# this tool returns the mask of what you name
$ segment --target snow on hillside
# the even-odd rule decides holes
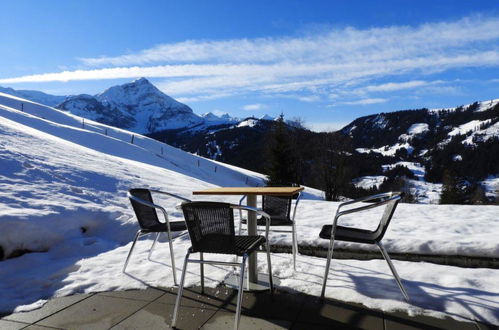
[[[374,185],[377,189],[379,187],[387,177],[385,176],[363,176],[352,180],[352,183],[358,188],[369,189],[373,187]]]
[[[0,95],[0,243],[4,254],[30,252],[19,257],[0,261],[0,312],[29,310],[38,307],[49,297],[67,295],[78,292],[92,292],[173,285],[167,241],[160,241],[150,262],[146,256],[152,240],[146,239],[139,242],[125,274],[121,270],[137,226],[125,192],[132,187],[151,187],[193,198],[191,191],[216,186],[262,185],[262,175],[195,156],[148,138],[77,117],[61,111],[9,96]],[[361,303],[369,307],[384,310],[405,310],[412,314],[449,315],[499,324],[499,269],[467,269],[423,263],[394,261],[411,297],[411,305],[403,302],[384,260],[359,261],[351,260],[334,261],[326,296]],[[497,206],[419,205],[401,204],[383,241],[390,252],[461,255],[499,257]],[[293,272],[290,254],[272,254],[274,275],[280,279],[280,289],[288,288],[318,295],[325,262],[322,258],[299,256],[297,272]],[[321,192],[307,188],[298,210],[297,221],[299,245],[327,246],[327,241],[317,238],[321,225],[330,224],[338,203],[319,201]],[[341,224],[371,228],[376,225],[378,213],[374,211],[357,218],[343,218]],[[231,269],[220,267],[210,267],[206,285],[214,286],[223,281]],[[174,245],[178,274],[189,242],[188,237],[175,239]],[[182,219],[181,213],[174,208],[177,200],[159,199],[174,219]],[[199,284],[199,268],[191,267],[187,275],[186,285]],[[271,244],[291,244],[290,235],[272,233]],[[213,197],[209,200],[237,202],[240,197]],[[371,249],[367,246],[339,243],[339,247]],[[259,270],[266,270],[265,258],[259,258]],[[22,102],[24,111],[17,110]]]

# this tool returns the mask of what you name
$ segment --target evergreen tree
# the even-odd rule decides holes
[[[282,113],[276,121],[275,128],[271,134],[269,146],[269,162],[267,166],[267,185],[286,185],[297,182],[297,178],[295,170],[296,166],[290,139],[284,119],[284,115]]]
[[[479,184],[477,184],[470,201],[471,204],[480,205],[487,204],[490,202],[489,201],[482,186]]]
[[[448,170],[444,171],[443,182],[442,192],[440,198],[440,204],[461,204],[463,201],[463,197],[460,189],[458,185],[458,181],[451,171]]]

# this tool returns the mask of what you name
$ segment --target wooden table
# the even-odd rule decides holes
[[[293,196],[304,189],[303,187],[221,187],[192,192],[195,195],[247,195],[247,206],[257,208],[257,196],[260,195],[285,196]],[[257,268],[257,253],[255,252],[249,256],[248,261],[249,264],[248,269],[249,285],[251,290],[266,289],[269,287],[261,284],[263,282],[267,282],[268,278],[263,276],[259,279]],[[255,212],[248,212],[248,235],[258,235],[257,230],[257,218]]]

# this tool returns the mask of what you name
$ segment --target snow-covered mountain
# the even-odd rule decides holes
[[[384,174],[398,165],[403,166],[413,173],[413,177],[407,181],[410,191],[419,202],[438,202],[446,176],[453,176],[461,190],[475,190],[474,198],[483,198],[484,194],[493,200],[499,197],[499,99],[495,99],[452,108],[438,109],[419,109],[377,114],[358,118],[340,131],[351,138],[355,150],[371,158],[376,157],[385,161],[377,171],[373,171],[364,177],[356,178],[355,183],[358,187],[379,186],[384,179]]]
[[[151,133],[168,129],[175,129],[195,126],[204,123],[203,118],[195,114],[190,107],[175,100],[162,92],[146,79],[142,78],[130,83],[114,86],[95,96],[83,95],[71,96],[57,107],[82,117],[140,133]]]
[[[55,106],[59,104],[64,101],[68,97],[64,96],[59,96],[47,94],[39,91],[31,90],[15,90],[11,88],[5,88],[0,86],[0,92],[18,97],[25,99],[45,105],[51,106]]]

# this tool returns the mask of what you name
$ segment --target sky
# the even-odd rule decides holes
[[[209,112],[224,113],[240,117],[284,114],[287,119],[300,118],[313,130],[331,130],[340,128],[358,117],[376,113],[408,109],[452,107],[477,101],[499,98],[499,4],[495,1],[421,1],[398,0],[394,1],[358,0],[342,1],[222,1],[218,0],[204,1],[110,1],[0,0],[0,86],[18,89],[31,89],[57,95],[82,94],[97,94],[109,87],[145,77],[167,94],[188,105],[198,114]]]

